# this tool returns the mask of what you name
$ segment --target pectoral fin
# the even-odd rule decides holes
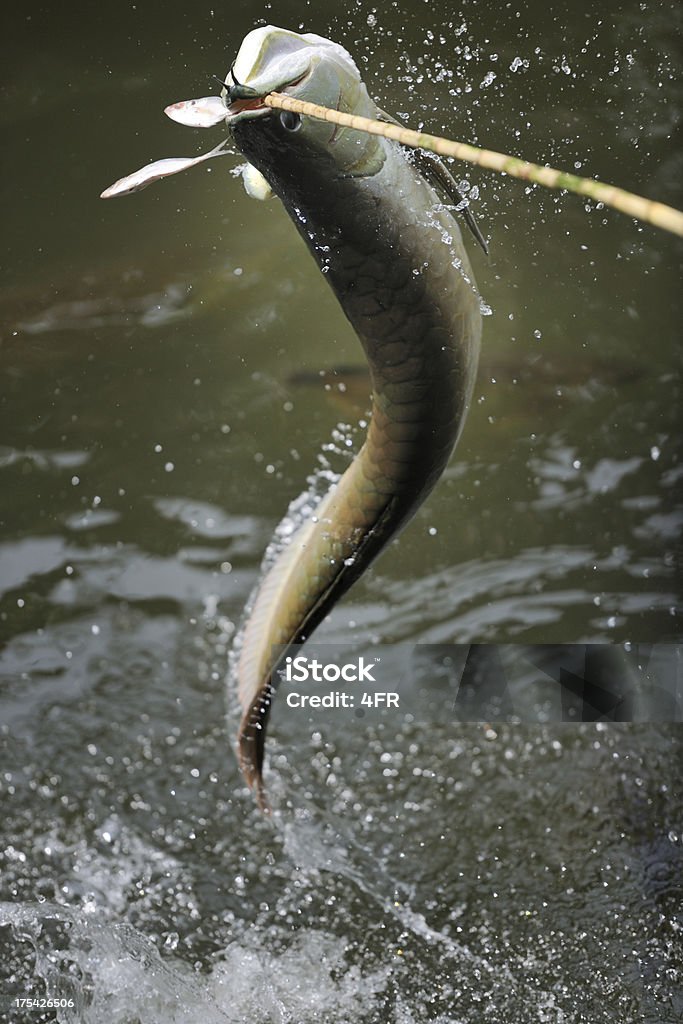
[[[274,194],[266,178],[251,164],[246,164],[242,173],[242,177],[245,190],[250,197],[259,200],[267,200],[273,197]]]
[[[470,231],[485,253],[488,255],[488,246],[468,205],[468,201],[459,190],[456,182],[447,166],[439,156],[426,150],[417,149],[407,147],[424,177],[440,192],[456,204],[456,211],[461,214]],[[401,126],[398,121],[386,112],[379,110],[377,116],[378,120]]]

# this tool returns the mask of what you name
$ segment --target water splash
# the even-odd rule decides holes
[[[364,1007],[385,989],[390,973],[387,967],[365,972],[345,961],[345,941],[312,929],[300,932],[276,951],[260,927],[247,928],[241,937],[229,943],[212,969],[202,976],[174,956],[162,956],[154,942],[128,923],[106,923],[56,904],[0,904],[0,946],[5,964],[16,968],[5,985],[6,996],[54,999],[58,1024],[153,1024],[163,1021],[172,1024],[298,1024],[324,1020],[333,1024],[359,1019]]]

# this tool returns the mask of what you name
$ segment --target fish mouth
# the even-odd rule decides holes
[[[232,125],[237,121],[257,117],[271,112],[271,108],[263,103],[263,96],[250,99],[236,99],[226,104],[227,114],[227,122]]]
[[[230,87],[226,82],[224,101],[226,105],[228,124],[233,124],[239,121],[250,119],[273,113],[273,109],[264,103],[265,96],[274,91],[286,94],[288,90],[297,86],[309,76],[310,71],[306,71],[304,74],[277,87],[269,89],[267,94],[258,94],[255,90],[236,82],[231,74],[234,84]]]

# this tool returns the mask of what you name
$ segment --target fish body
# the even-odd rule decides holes
[[[243,711],[238,743],[240,764],[246,778],[264,804],[262,774],[266,726],[274,691],[276,662],[273,650],[305,641],[338,600],[412,516],[442,474],[462,429],[475,381],[481,332],[480,303],[458,225],[426,179],[398,145],[382,138],[260,107],[258,98],[273,90],[371,118],[382,115],[370,97],[351,58],[341,46],[317,36],[296,34],[268,26],[246,36],[233,68],[233,87],[227,86],[228,122],[235,145],[264,178],[281,201],[337,297],[366,354],[372,382],[372,416],[366,440],[352,464],[284,548],[260,583],[243,633],[237,669],[238,692]]]
[[[391,120],[370,98],[352,58],[343,47],[319,36],[264,26],[246,36],[220,95],[175,103],[165,109],[169,117],[185,126],[209,128],[226,121],[235,145],[249,162],[242,175],[248,194],[261,198],[278,195],[354,328],[367,357],[372,386],[372,416],[366,440],[351,465],[268,568],[258,588],[242,635],[236,674],[242,714],[238,739],[239,764],[262,806],[266,806],[262,774],[266,729],[280,660],[287,648],[306,640],[326,614],[412,516],[443,472],[464,424],[475,379],[481,335],[480,303],[458,224],[433,187],[435,183],[452,196],[456,187],[446,168],[421,163],[427,177],[395,142],[354,129],[273,109],[262,101],[273,91],[371,119]],[[165,177],[231,151],[225,141],[200,157],[159,160],[116,182],[102,193],[102,198],[128,194]],[[486,248],[470,213],[465,221]]]
[[[181,101],[168,105],[165,109],[165,113],[170,119],[186,126],[208,128],[215,126],[226,119],[227,113],[225,105],[219,96],[210,96],[186,101]]]
[[[118,180],[102,192],[99,197],[105,199],[129,194],[136,192],[161,179],[181,172],[210,159],[217,157],[231,154],[232,150],[226,147],[226,140],[209,152],[193,158],[189,157],[178,157],[166,158],[153,162]]]

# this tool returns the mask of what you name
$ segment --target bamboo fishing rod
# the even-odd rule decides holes
[[[550,188],[563,189],[604,204],[634,218],[654,225],[683,237],[683,212],[656,201],[650,200],[609,184],[536,164],[512,156],[401,127],[400,125],[344,113],[340,111],[273,92],[265,96],[263,103],[270,107],[308,116],[390,139],[411,147],[423,149],[477,165]]]

